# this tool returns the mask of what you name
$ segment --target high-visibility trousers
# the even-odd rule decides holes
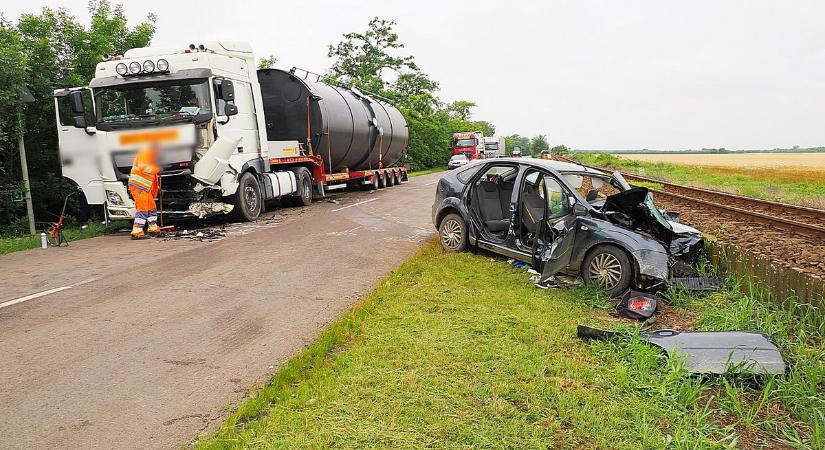
[[[133,227],[136,228],[141,228],[148,223],[149,225],[157,223],[157,211],[155,201],[150,192],[143,190],[134,188],[129,190],[134,200],[136,210]]]

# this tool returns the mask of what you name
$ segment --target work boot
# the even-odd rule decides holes
[[[131,233],[131,239],[134,240],[138,240],[146,238],[147,236],[145,235],[142,227],[139,228],[135,226],[133,226]]]
[[[159,226],[155,223],[150,223],[147,228],[146,232],[153,235],[159,235],[161,230],[160,230]]]

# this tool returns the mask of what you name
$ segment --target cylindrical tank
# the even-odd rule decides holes
[[[285,141],[296,140],[312,148],[314,153],[321,156],[329,172],[356,171],[391,166],[401,161],[407,149],[409,137],[408,126],[400,111],[387,103],[378,101],[358,91],[329,85],[320,81],[306,79],[293,73],[276,69],[260,69],[258,73],[266,122],[267,140],[272,141]]]

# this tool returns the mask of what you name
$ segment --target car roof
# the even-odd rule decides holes
[[[479,162],[509,162],[527,165],[552,170],[559,172],[582,172],[591,173],[595,175],[609,175],[603,172],[577,164],[553,160],[534,158],[520,158],[505,157],[500,158],[477,160]]]

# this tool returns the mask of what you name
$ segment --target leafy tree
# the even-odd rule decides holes
[[[122,54],[126,49],[148,45],[155,31],[155,16],[150,14],[145,20],[133,27],[128,27],[127,18],[121,5],[112,6],[107,0],[92,0],[89,4],[90,25],[86,28],[64,9],[43,8],[39,14],[23,14],[15,25],[6,21],[0,22],[0,80],[9,80],[0,84],[0,102],[5,106],[0,114],[0,191],[17,186],[21,177],[16,146],[16,112],[23,107],[25,113],[24,134],[36,218],[43,221],[51,218],[47,211],[59,211],[63,197],[73,189],[67,180],[63,179],[58,158],[54,108],[52,97],[54,89],[85,85],[93,75],[97,64],[103,54]],[[5,211],[18,209],[18,205],[7,205],[0,193],[0,230],[12,231],[17,226]],[[22,106],[16,98],[19,85],[25,85],[35,98],[35,102]]]
[[[556,155],[562,156],[567,154],[569,153],[569,149],[564,145],[557,145],[559,146],[555,146],[550,149],[551,154]]]
[[[523,155],[531,155],[531,142],[529,138],[522,136],[518,134],[515,134],[505,137],[505,150],[507,155],[512,155],[512,151],[516,149],[520,150]]]
[[[546,135],[538,135],[533,137],[530,141],[530,147],[532,155],[538,155],[544,151],[548,151],[550,147]]]
[[[461,100],[457,100],[448,105],[447,109],[452,118],[468,121],[471,116],[471,109],[477,105],[473,102]]]
[[[268,56],[260,59],[258,65],[258,69],[269,69],[274,68],[278,60],[272,53]]]
[[[385,88],[386,82],[382,77],[387,70],[402,72],[406,70],[417,71],[417,67],[412,56],[396,56],[392,54],[405,46],[398,41],[398,35],[392,30],[397,21],[381,19],[375,17],[368,23],[368,30],[363,33],[351,32],[343,35],[344,39],[336,45],[328,45],[328,56],[334,59],[330,72],[330,78],[335,82],[347,85],[351,85],[370,92],[380,92]]]

